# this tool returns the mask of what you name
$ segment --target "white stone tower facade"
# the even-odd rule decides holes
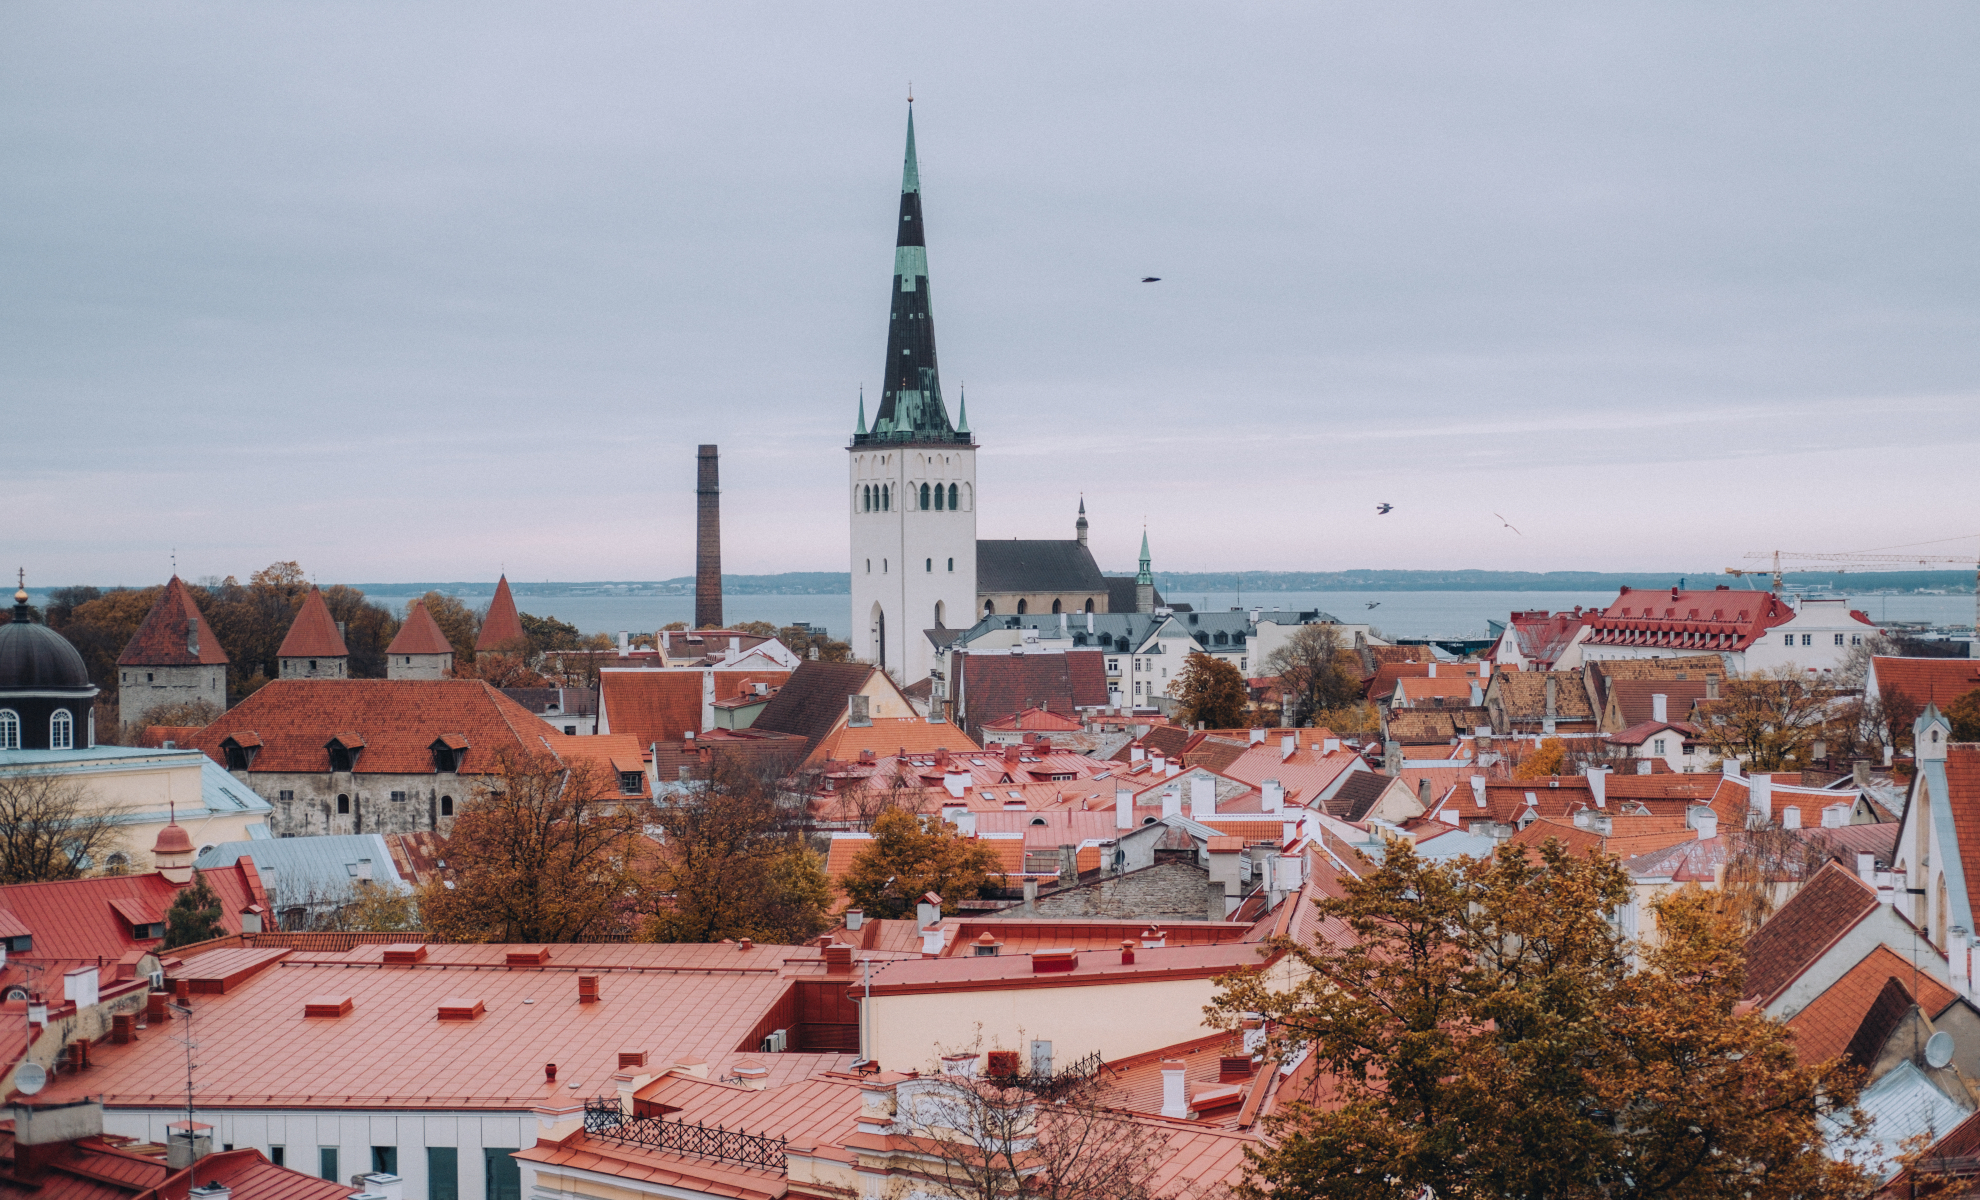
[[[951,425],[940,390],[912,116],[910,112],[890,304],[889,334],[881,400],[871,429],[867,425],[863,397],[850,449],[850,526],[853,653],[889,670],[908,686],[928,677],[937,656],[924,631],[937,627],[966,628],[976,620],[976,446],[967,424],[966,405],[959,401],[958,420]]]

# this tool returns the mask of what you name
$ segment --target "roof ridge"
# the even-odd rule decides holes
[[[293,619],[277,654],[278,658],[310,657],[329,658],[348,657],[348,649],[336,622],[329,611],[319,588],[313,584]]]

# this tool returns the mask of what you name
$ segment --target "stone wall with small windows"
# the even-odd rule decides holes
[[[220,710],[227,708],[225,663],[182,666],[119,667],[118,698],[120,722],[127,725],[149,723],[146,719],[152,710],[168,705],[197,700],[210,703]]]
[[[391,834],[433,831],[450,834],[455,812],[474,786],[474,777],[432,773],[399,775],[338,772],[288,773],[233,771],[232,775],[253,787],[274,808],[269,819],[270,832],[279,837],[369,833]]]

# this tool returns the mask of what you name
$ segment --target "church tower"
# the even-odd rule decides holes
[[[853,654],[885,668],[910,685],[928,676],[937,656],[924,630],[967,627],[976,621],[976,447],[961,403],[953,426],[940,390],[912,114],[910,107],[882,393],[869,429],[862,396],[856,430],[849,446]]]

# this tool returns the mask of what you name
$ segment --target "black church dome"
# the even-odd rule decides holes
[[[62,691],[87,694],[94,692],[83,657],[70,642],[56,631],[32,622],[24,592],[17,594],[12,622],[0,624],[0,695],[15,691]]]

